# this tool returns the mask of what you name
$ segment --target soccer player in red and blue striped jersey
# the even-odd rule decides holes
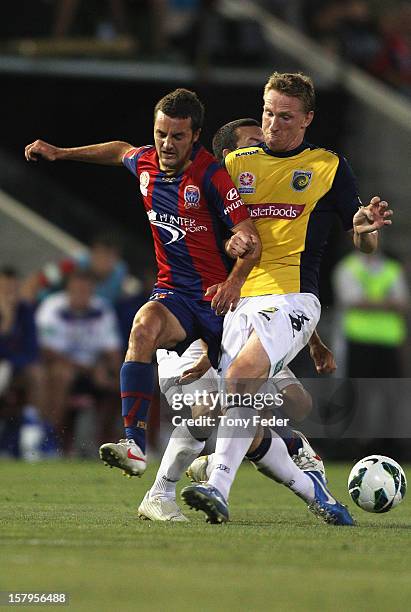
[[[146,420],[154,383],[152,358],[157,348],[171,348],[181,354],[195,340],[201,338],[207,346],[211,363],[216,366],[222,331],[222,314],[235,307],[239,299],[241,286],[260,255],[260,243],[256,229],[238,192],[225,169],[221,168],[215,158],[199,144],[205,109],[195,93],[184,89],[178,89],[159,100],[154,111],[154,145],[135,148],[128,143],[117,141],[75,148],[60,148],[38,140],[26,147],[25,153],[27,161],[35,161],[40,157],[50,161],[69,160],[112,165],[124,165],[136,176],[153,235],[158,268],[157,282],[149,300],[136,314],[130,335],[128,350],[120,374],[122,409],[126,438],[118,443],[104,444],[100,449],[100,456],[109,465],[121,468],[127,475],[141,475],[146,468],[145,445]],[[225,240],[233,232],[246,246],[246,254],[232,265],[225,249]],[[209,305],[212,298],[215,311]]]

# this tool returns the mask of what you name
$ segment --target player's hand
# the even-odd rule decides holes
[[[205,293],[205,297],[213,296],[211,303],[211,307],[215,310],[216,314],[223,316],[230,310],[234,311],[240,299],[241,289],[241,285],[228,278],[225,282],[210,286]]]
[[[318,374],[328,374],[332,373],[336,370],[337,366],[334,356],[332,352],[325,344],[320,341],[314,344],[310,345],[310,355],[313,360]]]
[[[183,385],[188,384],[197,380],[203,376],[210,368],[211,364],[209,360],[208,356],[205,352],[203,355],[194,362],[191,368],[189,368],[183,372],[178,382]]]
[[[378,196],[374,196],[371,200],[369,205],[360,207],[353,217],[353,226],[354,230],[357,234],[368,233],[378,230],[387,225],[391,225],[393,221],[389,218],[394,214],[392,210],[388,208],[388,203],[384,201]]]
[[[257,241],[255,236],[246,232],[242,230],[240,230],[232,236],[227,242],[225,248],[228,255],[234,259],[238,257],[244,257],[253,253],[257,244]]]
[[[30,144],[25,147],[25,156],[27,161],[32,161],[36,162],[40,157],[48,161],[56,161],[59,157],[59,153],[61,149],[52,145],[41,140],[36,140],[35,142]]]

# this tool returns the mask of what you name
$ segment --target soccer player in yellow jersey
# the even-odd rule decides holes
[[[225,164],[247,205],[259,231],[262,243],[262,256],[244,284],[239,305],[225,317],[220,366],[228,394],[235,394],[236,399],[226,405],[227,420],[220,422],[212,473],[207,483],[186,487],[181,494],[189,506],[205,511],[210,522],[226,522],[229,517],[227,501],[233,480],[258,426],[255,410],[249,404],[249,395],[259,389],[264,381],[289,363],[307,343],[319,320],[321,308],[318,296],[318,282],[321,257],[335,213],[341,219],[344,229],[352,232],[354,245],[364,252],[373,252],[377,246],[378,230],[391,223],[392,210],[376,195],[365,208],[361,205],[352,171],[344,158],[323,148],[310,145],[305,139],[305,133],[314,116],[315,94],[312,79],[302,74],[274,73],[265,85],[262,124],[264,143],[229,153]],[[277,474],[282,469],[282,481],[304,499],[312,511],[332,524],[352,525],[353,521],[346,508],[333,498],[319,472],[300,472],[292,462],[281,439],[273,434],[270,439],[264,439],[259,454],[260,466],[268,471],[275,465]],[[215,285],[212,306],[223,315],[229,307],[220,296],[219,286]]]

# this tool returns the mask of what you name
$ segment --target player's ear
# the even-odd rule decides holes
[[[232,150],[228,148],[224,148],[222,151],[222,155],[224,159],[231,151]]]
[[[201,128],[200,128],[194,132],[193,133],[193,143],[196,143],[199,139],[201,132]]]
[[[306,115],[304,119],[303,126],[304,128],[308,128],[308,127],[311,123],[314,117],[314,111],[309,111]]]

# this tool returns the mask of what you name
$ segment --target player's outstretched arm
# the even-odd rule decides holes
[[[392,224],[391,218],[393,211],[388,208],[388,203],[384,201],[378,196],[374,196],[371,200],[368,206],[361,206],[355,214],[353,218],[353,239],[355,247],[366,253],[371,253],[375,251],[378,245],[378,230],[384,227]]]
[[[41,140],[37,140],[25,147],[25,156],[27,161],[32,161],[36,162],[40,159],[44,159],[48,161],[75,161],[107,165],[122,166],[122,159],[126,152],[133,148],[128,142],[116,141],[72,148],[64,148],[55,146]]]

